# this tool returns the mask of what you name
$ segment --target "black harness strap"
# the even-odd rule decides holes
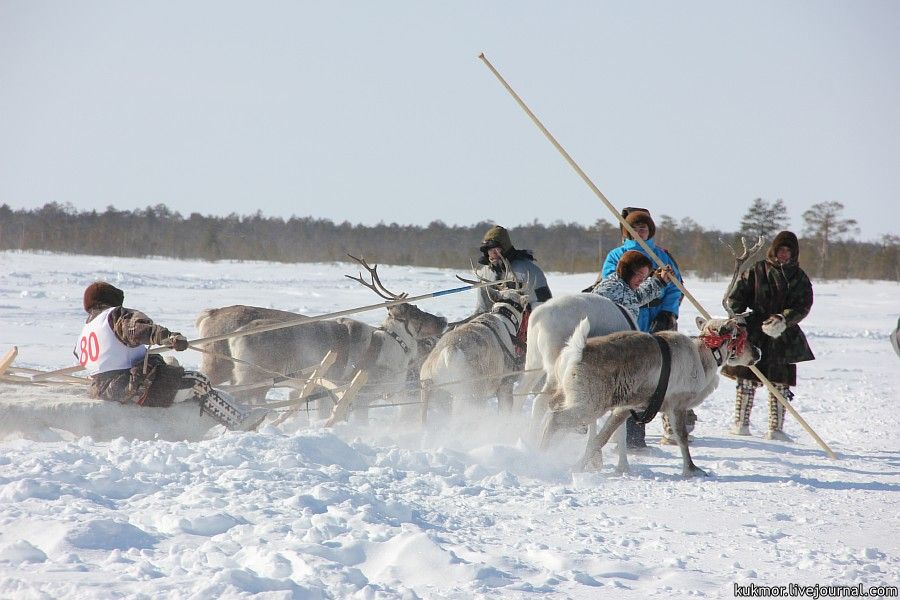
[[[359,367],[360,370],[367,370],[375,364],[380,353],[383,342],[381,337],[379,336],[372,335],[370,343],[363,358]]]
[[[399,344],[401,348],[407,355],[411,353],[411,348],[399,335],[392,331],[384,329],[381,329],[391,337]]]
[[[623,306],[619,304],[614,302],[615,305],[620,311],[625,318],[627,323],[629,323],[632,331],[637,330],[637,327],[631,315]]]
[[[631,414],[638,423],[645,424],[651,422],[659,411],[666,393],[670,376],[671,368],[671,351],[667,343],[659,335],[651,334],[658,344],[662,357],[662,363],[659,381],[656,388],[651,397],[647,407],[640,415],[632,409]]]
[[[335,361],[325,374],[330,378],[338,380],[342,379],[348,363],[350,348],[350,334],[348,329],[344,326],[337,330],[338,334],[333,347],[337,351],[337,356]]]
[[[515,313],[510,309],[505,306],[502,306],[494,312],[507,318],[510,322],[515,323],[517,319]]]

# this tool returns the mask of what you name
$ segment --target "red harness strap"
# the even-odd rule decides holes
[[[703,334],[699,336],[706,346],[711,349],[718,349],[727,342],[731,341],[733,342],[730,349],[733,355],[738,355],[742,353],[748,336],[746,328],[740,327],[735,335],[729,334],[719,335],[711,332]]]
[[[519,356],[525,356],[527,345],[527,330],[531,309],[529,305],[523,313],[519,328],[517,332],[515,341],[516,353]]]

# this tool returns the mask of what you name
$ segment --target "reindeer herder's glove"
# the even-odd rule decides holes
[[[673,331],[677,330],[677,317],[672,312],[666,311],[661,311],[654,319],[651,323],[650,328],[650,333],[653,333],[661,331]]]
[[[186,337],[179,333],[173,333],[170,337],[163,341],[163,345],[172,348],[177,351],[183,351],[187,349],[189,345]]]
[[[777,338],[784,332],[787,327],[784,316],[780,314],[776,314],[769,317],[762,323],[761,328],[765,334],[773,338]]]

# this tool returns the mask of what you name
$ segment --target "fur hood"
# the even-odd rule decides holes
[[[791,260],[787,265],[796,265],[799,260],[799,244],[797,236],[792,231],[782,231],[776,235],[767,251],[766,259],[771,265],[779,266],[776,256],[777,247],[786,246],[791,249]]]
[[[503,252],[503,255],[507,260],[511,262],[515,260],[524,260],[535,261],[532,251],[523,249],[518,249],[511,247],[509,251]],[[486,252],[483,252],[482,256],[478,260],[479,264],[484,265],[489,265],[490,263]],[[502,270],[502,267],[498,266],[496,270],[499,274]]]

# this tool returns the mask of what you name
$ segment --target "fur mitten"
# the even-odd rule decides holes
[[[650,328],[650,333],[655,333],[661,331],[677,331],[677,317],[672,313],[668,311],[661,311],[651,323]]]
[[[777,338],[785,331],[786,327],[785,319],[783,315],[777,314],[769,317],[762,323],[761,328],[765,334],[773,338]]]

